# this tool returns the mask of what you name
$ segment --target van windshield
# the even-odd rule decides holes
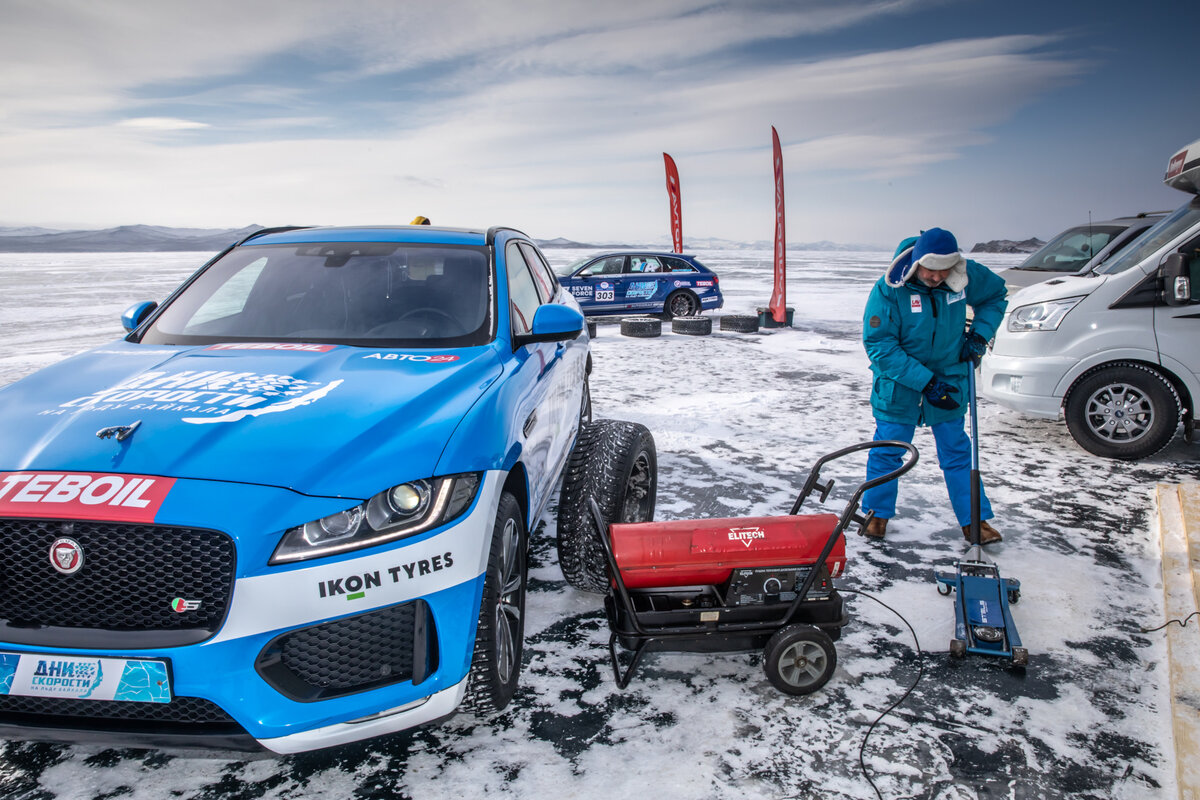
[[[1095,269],[1096,274],[1113,274],[1122,272],[1139,264],[1158,250],[1186,232],[1200,221],[1200,196],[1170,214],[1148,230],[1132,245],[1117,257],[1101,265]]]

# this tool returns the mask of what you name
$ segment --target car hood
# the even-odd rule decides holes
[[[1067,298],[1089,295],[1105,282],[1108,276],[1086,275],[1062,275],[1022,288],[1008,296],[1008,307],[1010,311],[1021,306]]]
[[[0,390],[0,471],[21,470],[115,472],[272,485],[313,495],[366,498],[393,481],[431,477],[450,435],[481,394],[503,371],[495,350],[488,346],[446,352],[377,350],[335,345],[255,344],[169,347],[118,342],[75,356]],[[125,427],[140,423],[119,441]]]

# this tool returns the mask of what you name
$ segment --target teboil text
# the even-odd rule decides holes
[[[393,584],[431,574],[453,566],[454,562],[452,552],[448,551],[440,555],[414,561],[385,569],[352,575],[342,578],[321,581],[318,585],[319,598],[323,598],[344,595],[350,600],[363,597],[367,589],[379,587],[386,581]]]
[[[83,473],[0,472],[0,513],[21,516],[53,515],[78,519],[109,519],[115,521],[151,521],[174,483],[174,479],[151,476]]]

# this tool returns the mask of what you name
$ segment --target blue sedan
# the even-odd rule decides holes
[[[626,314],[630,312],[659,313],[666,317],[691,316],[705,310],[720,308],[724,304],[717,275],[691,255],[650,252],[624,252],[593,255],[558,270],[561,283],[575,298],[586,315]]]

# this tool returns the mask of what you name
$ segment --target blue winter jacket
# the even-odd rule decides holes
[[[913,277],[898,288],[888,285],[887,276],[881,277],[873,287],[865,308],[863,324],[863,341],[874,375],[871,402],[874,416],[878,419],[905,424],[932,425],[964,416],[968,407],[967,387],[968,363],[959,361],[967,324],[967,306],[971,306],[974,314],[970,329],[991,341],[1007,307],[1005,281],[987,268],[972,260],[966,260],[967,285],[961,292],[953,292],[944,285],[931,289]],[[959,408],[951,410],[938,409],[924,402],[922,390],[934,376],[958,388]],[[896,251],[898,257],[915,239],[906,239]],[[891,271],[900,274],[909,265],[894,263]]]

